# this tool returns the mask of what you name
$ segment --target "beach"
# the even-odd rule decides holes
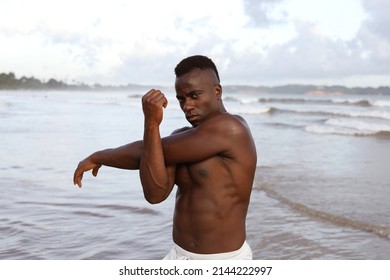
[[[42,91],[0,91],[0,158],[0,202],[2,206],[0,214],[0,259],[162,259],[173,246],[171,237],[174,193],[162,204],[150,205],[145,201],[137,172],[102,167],[96,178],[89,174],[85,174],[81,190],[72,184],[73,172],[80,160],[97,150],[118,146],[143,138],[143,117],[140,98],[144,92]],[[322,96],[303,94],[277,94],[224,92],[224,103],[229,112],[242,115],[248,122],[257,146],[258,163],[247,221],[247,241],[251,245],[255,259],[363,259],[390,259],[390,171],[390,97],[361,95]],[[166,93],[169,101],[161,128],[161,136],[167,136],[175,129],[187,125],[172,91]]]

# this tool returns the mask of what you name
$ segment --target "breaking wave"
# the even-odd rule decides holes
[[[289,206],[295,210],[300,212],[306,215],[326,221],[335,224],[342,226],[353,228],[364,231],[368,232],[373,233],[383,238],[390,239],[390,228],[388,227],[380,226],[367,223],[361,221],[355,220],[321,211],[315,209],[294,201],[282,195],[270,187],[264,184],[258,184],[261,190],[265,191],[267,195],[279,201],[280,202]]]
[[[329,105],[347,105],[365,107],[390,107],[390,100],[380,100],[360,99],[356,99],[352,98],[348,99],[339,98],[325,99],[303,98],[264,97],[260,98],[234,97],[229,96],[224,98],[224,101],[237,102],[243,104],[266,103],[292,104],[306,104]]]

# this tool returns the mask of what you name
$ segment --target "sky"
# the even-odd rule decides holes
[[[236,85],[271,86],[289,84],[303,84],[359,86],[390,86],[390,0],[200,0],[194,1],[172,0],[65,0],[0,0],[0,73],[14,72],[17,78],[24,76],[45,80],[53,78],[69,83],[83,82],[88,84],[119,85],[132,84],[155,85],[174,85],[174,68],[180,60],[190,55],[201,54],[210,57],[216,64],[220,73],[222,85]]]

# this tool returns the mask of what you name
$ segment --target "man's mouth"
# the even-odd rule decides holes
[[[192,114],[186,114],[186,118],[189,119],[191,119],[197,116],[198,115]]]

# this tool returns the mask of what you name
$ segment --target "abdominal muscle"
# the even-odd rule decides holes
[[[177,169],[176,177],[178,186],[173,224],[173,239],[176,244],[188,251],[201,254],[211,254],[228,252],[238,250],[244,242],[246,237],[245,228],[245,222],[249,198],[242,198],[237,186],[233,184],[231,178],[222,174],[226,172],[216,172],[213,169],[213,174],[218,174],[218,176],[210,176],[195,181],[189,172],[194,170],[194,165],[189,168],[183,167]]]

